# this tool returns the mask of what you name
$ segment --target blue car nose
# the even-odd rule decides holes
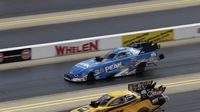
[[[69,75],[69,72],[65,73],[64,74],[65,77]]]

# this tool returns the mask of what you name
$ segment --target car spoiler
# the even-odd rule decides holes
[[[141,49],[141,52],[149,52],[154,51],[160,49],[160,45],[156,43],[150,42],[146,41],[148,42],[134,42],[128,45],[128,47],[131,47]]]
[[[128,84],[128,90],[134,92],[140,93],[144,90],[148,91],[146,92],[152,91],[150,92],[154,91],[153,92],[161,94],[165,91],[166,87],[163,86],[163,85],[156,87],[156,85],[157,83],[152,80],[147,80],[148,81],[133,82],[135,83]]]

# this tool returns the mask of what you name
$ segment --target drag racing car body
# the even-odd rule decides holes
[[[169,100],[168,96],[164,95],[163,92],[165,91],[166,87],[163,86],[155,87],[156,83],[153,83],[153,81],[145,81],[143,82],[138,82],[130,84],[129,85],[128,90],[118,91],[109,93],[102,96],[98,99],[95,101],[90,101],[92,102],[88,105],[82,106],[78,108],[72,110],[69,112],[153,112],[156,110],[157,110]]]
[[[107,55],[97,57],[83,61],[77,64],[71,68],[70,72],[69,72],[64,75],[64,79],[69,81],[78,82],[82,82],[91,80],[95,80],[113,77],[116,77],[129,75],[137,73],[142,73],[147,65],[156,65],[157,61],[164,58],[164,54],[158,54],[159,45],[151,43],[146,42],[142,42],[140,43],[134,43],[132,44],[128,47],[123,47],[114,49],[106,54]]]

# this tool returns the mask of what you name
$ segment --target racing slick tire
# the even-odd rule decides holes
[[[160,61],[161,60],[165,58],[164,54],[160,54],[159,57]]]
[[[148,108],[144,107],[140,109],[136,112],[150,112],[150,110]]]
[[[166,99],[163,97],[159,97],[158,100],[159,100],[159,104],[162,105],[166,103]]]
[[[144,72],[145,71],[146,63],[144,62],[142,63],[140,63],[136,68],[136,74],[140,74]]]
[[[87,81],[94,81],[95,79],[94,73],[92,72],[90,72],[87,77]]]

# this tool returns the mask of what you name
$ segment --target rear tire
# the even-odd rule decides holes
[[[144,63],[140,63],[136,68],[136,74],[141,74],[145,71],[146,63],[142,62]]]
[[[161,60],[165,58],[164,54],[160,54],[159,57],[160,61]]]

